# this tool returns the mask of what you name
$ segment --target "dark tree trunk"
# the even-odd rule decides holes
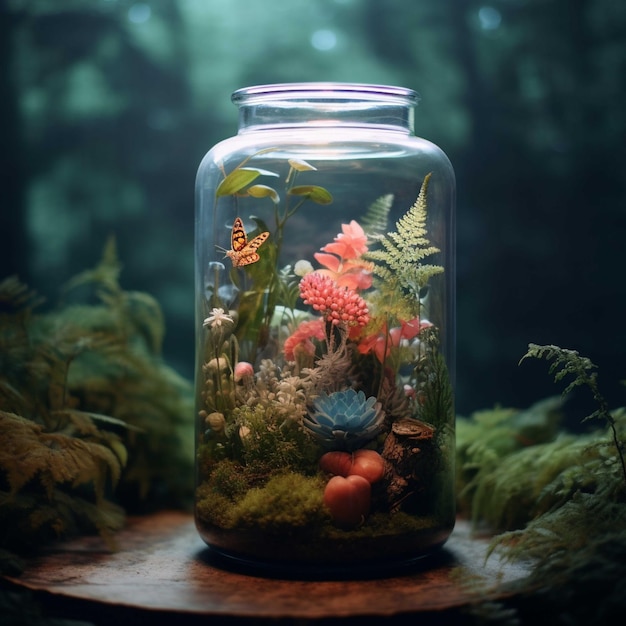
[[[23,164],[23,147],[21,133],[21,121],[13,65],[14,49],[13,33],[19,17],[3,8],[0,12],[0,69],[0,125],[2,129],[2,149],[0,149],[0,280],[9,275],[18,274],[22,280],[28,281],[26,274],[27,265],[23,260],[28,258],[27,239],[25,229],[25,214]]]

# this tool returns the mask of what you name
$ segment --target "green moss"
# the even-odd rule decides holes
[[[210,484],[206,483],[198,487],[196,494],[196,516],[205,523],[210,524],[226,529],[232,528],[234,524],[232,513],[233,507],[233,501],[226,496],[215,491]]]
[[[292,529],[318,525],[329,517],[323,505],[323,495],[324,481],[317,477],[307,477],[292,472],[275,476],[263,487],[251,489],[234,507],[233,515],[239,526],[258,528],[272,533]]]
[[[243,406],[238,408],[233,412],[236,418],[237,429],[236,436],[240,438],[241,444],[242,464],[246,466],[246,472],[251,476],[265,477],[287,470],[308,474],[316,473],[319,449],[296,421],[273,412],[271,408],[258,405],[254,407]]]
[[[222,462],[209,479],[198,488],[196,511],[202,521],[227,529],[234,528],[253,528],[270,533],[287,532],[291,529],[304,528],[314,528],[330,518],[323,504],[323,491],[325,483],[320,477],[309,477],[291,472],[280,474],[269,479],[263,486],[255,487],[242,491],[247,484],[239,468],[229,462]]]
[[[215,492],[225,496],[232,500],[243,495],[249,486],[248,482],[241,466],[231,461],[225,460],[216,465],[211,475],[210,485]]]
[[[392,515],[385,513],[375,513],[369,516],[364,524],[358,528],[347,531],[340,530],[335,527],[326,531],[327,536],[333,536],[337,537],[343,535],[347,540],[351,540],[370,537],[373,538],[388,536],[411,534],[441,526],[441,521],[431,517],[417,517],[400,511]]]

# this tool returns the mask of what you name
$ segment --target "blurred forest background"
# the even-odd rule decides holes
[[[517,366],[529,342],[557,344],[582,351],[600,366],[600,386],[614,406],[624,404],[626,325],[625,237],[626,233],[626,3],[611,0],[0,0],[0,126],[1,130],[0,278],[14,273],[55,303],[60,286],[74,274],[96,264],[109,234],[115,234],[123,267],[122,287],[154,294],[164,309],[167,327],[163,357],[185,377],[193,377],[193,188],[197,165],[211,145],[237,132],[237,110],[230,102],[231,91],[251,84],[322,80],[395,84],[416,89],[423,98],[416,115],[416,133],[438,144],[452,160],[458,180],[458,321],[457,410],[461,415],[498,404],[521,408],[556,392],[543,364]]]

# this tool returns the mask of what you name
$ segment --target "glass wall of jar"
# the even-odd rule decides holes
[[[197,477],[195,516],[200,535],[213,550],[234,560],[281,568],[375,569],[407,563],[443,544],[454,526],[454,352],[455,348],[454,173],[447,156],[433,143],[415,136],[413,126],[418,95],[409,89],[374,85],[307,83],[251,87],[234,92],[233,101],[239,108],[239,133],[211,148],[199,166],[196,185],[196,405]]]

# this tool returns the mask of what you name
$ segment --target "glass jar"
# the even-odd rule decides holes
[[[360,84],[306,83],[258,86],[235,91],[231,100],[239,107],[239,134],[214,146],[200,163],[196,184],[196,408],[197,472],[195,518],[200,537],[221,557],[266,568],[362,572],[406,565],[444,544],[455,521],[454,481],[455,185],[453,169],[446,155],[435,145],[414,135],[413,123],[418,94],[405,88]]]

